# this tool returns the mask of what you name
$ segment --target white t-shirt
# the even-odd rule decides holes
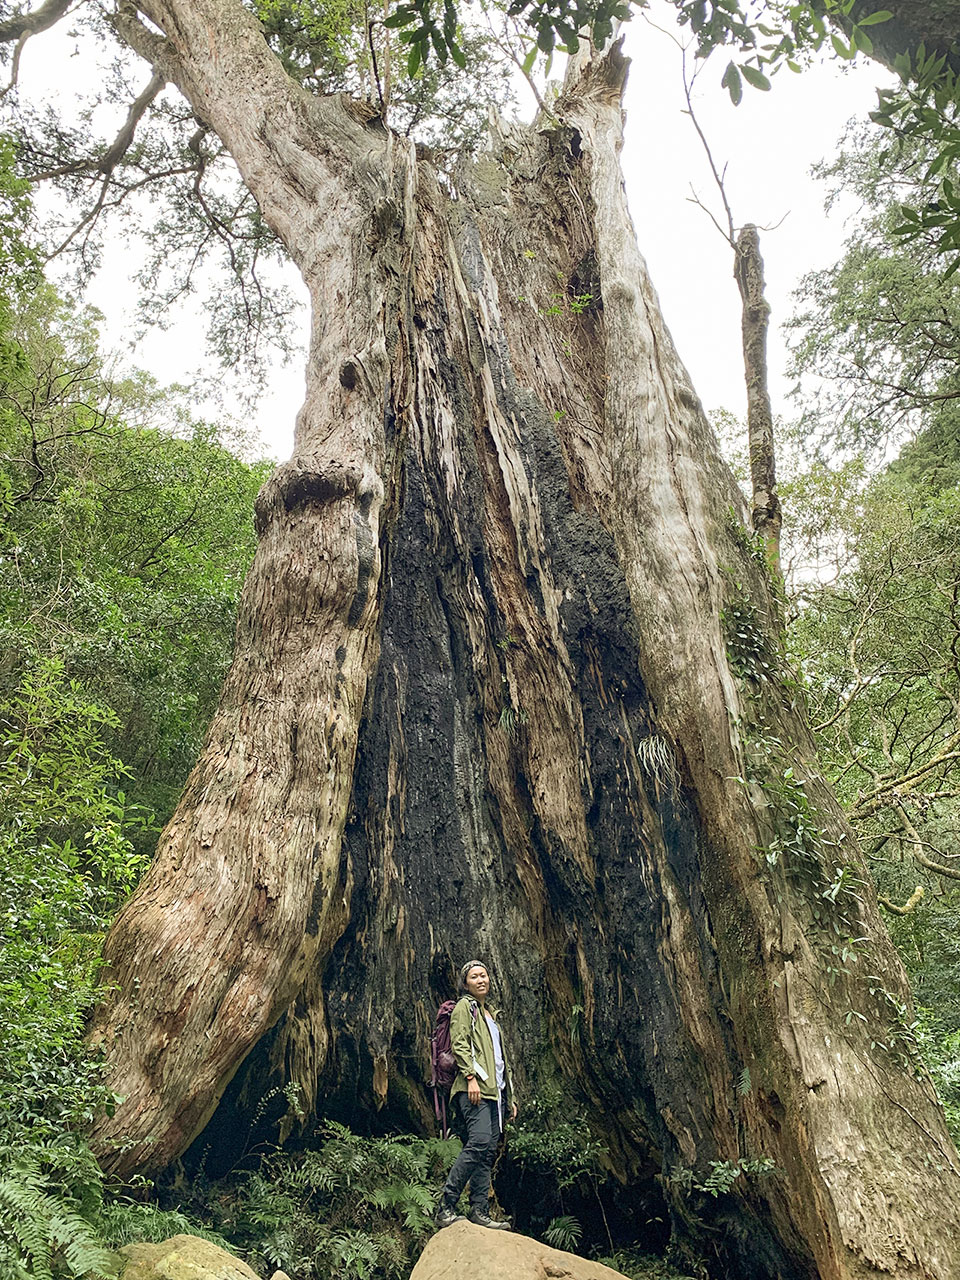
[[[505,1089],[505,1068],[500,1033],[496,1023],[485,1011],[484,1016],[492,1038],[494,1053],[496,1080],[499,1099],[503,1096]]]

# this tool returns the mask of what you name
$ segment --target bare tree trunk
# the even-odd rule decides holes
[[[751,521],[754,531],[762,536],[766,546],[768,563],[775,582],[782,581],[780,562],[781,507],[776,488],[776,477],[773,418],[767,378],[767,338],[770,308],[765,296],[765,284],[758,230],[754,224],[745,224],[734,242],[735,259],[734,272],[742,302],[742,343],[747,394],[747,421],[752,495]]]
[[[529,1074],[545,1046],[588,1105],[625,1179],[662,1171],[678,1236],[700,1240],[732,1274],[853,1280],[878,1274],[946,1280],[960,1273],[959,1166],[906,1029],[906,987],[839,808],[816,774],[794,687],[769,638],[767,576],[742,539],[743,506],[665,328],[632,231],[618,163],[625,64],[618,46],[574,64],[549,125],[501,129],[491,152],[447,181],[359,108],[282,85],[266,47],[235,0],[153,0],[142,7],[166,41],[127,18],[124,31],[220,134],[308,281],[315,309],[307,393],[294,455],[258,499],[260,546],[243,598],[236,656],[206,748],[145,880],[107,940],[115,984],[96,1022],[122,1103],[96,1134],[104,1161],[120,1171],[162,1169],[200,1132],[245,1058],[233,1092],[261,1087],[267,1071],[298,1086],[311,1114],[331,1099],[416,1113],[429,1022],[456,963],[477,953],[491,962]],[[766,1156],[777,1168],[766,1180],[742,1176],[716,1201],[691,1190],[711,1165]]]

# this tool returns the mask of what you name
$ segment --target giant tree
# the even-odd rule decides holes
[[[625,61],[618,41],[573,58],[560,95],[530,128],[495,122],[487,152],[442,171],[366,99],[308,92],[291,77],[239,0],[147,0],[120,5],[116,29],[230,152],[260,212],[304,277],[313,305],[306,392],[293,453],[257,498],[259,548],[242,597],[235,658],[203,752],[145,879],[107,939],[114,987],[96,1021],[121,1103],[96,1131],[103,1162],[121,1172],[162,1169],[202,1132],[229,1085],[231,1107],[280,1083],[297,1086],[300,1112],[364,1106],[417,1116],[428,1022],[458,959],[479,952],[494,966],[528,1069],[547,1052],[605,1135],[617,1174],[643,1187],[660,1177],[679,1238],[698,1239],[724,1275],[950,1277],[960,1267],[960,1168],[910,1036],[905,984],[838,806],[817,773],[798,688],[780,658],[765,559],[663,322],[630,224],[618,162]],[[697,1193],[712,1169],[719,1198]]]

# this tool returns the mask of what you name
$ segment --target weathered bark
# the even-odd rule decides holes
[[[815,774],[810,738],[763,626],[771,606],[767,577],[743,536],[744,508],[666,331],[629,221],[618,160],[625,65],[618,46],[575,64],[549,124],[501,130],[490,153],[447,182],[377,120],[338,98],[315,103],[288,84],[235,0],[151,0],[142,7],[165,41],[126,17],[124,31],[221,136],[310,286],[314,316],[307,391],[294,454],[259,497],[260,547],[243,596],[235,660],[207,744],[147,877],[107,940],[115,989],[97,1018],[121,1104],[96,1135],[105,1162],[120,1171],[161,1169],[199,1133],[245,1058],[233,1091],[292,1080],[312,1114],[335,1099],[416,1113],[429,1022],[457,961],[478,953],[492,964],[529,1079],[545,1047],[590,1108],[622,1176],[663,1169],[676,1230],[708,1241],[722,1274],[852,1280],[877,1274],[945,1280],[960,1273],[960,1171],[929,1086],[893,1035],[889,1004],[907,1000],[902,972],[865,885],[857,898],[837,877],[841,868],[867,879],[834,800]],[[692,1199],[682,1171],[766,1155],[779,1172],[715,1202]],[[835,958],[847,935],[860,939],[856,964]]]
[[[922,45],[927,54],[944,55],[955,72],[960,70],[960,50],[957,43],[960,30],[960,4],[955,0],[892,0],[878,7],[872,0],[855,0],[847,17],[841,18],[834,12],[830,17],[849,30],[850,24],[858,22],[882,9],[892,14],[891,19],[868,28],[873,47],[872,57],[892,68],[898,54],[914,56]]]
[[[122,34],[180,88],[229,148],[266,218],[285,242],[311,290],[314,301],[306,400],[299,416],[297,455],[274,475],[257,500],[259,551],[244,592],[234,660],[201,762],[191,775],[180,807],[162,837],[152,872],[121,916],[107,944],[123,986],[98,1032],[114,1045],[117,1085],[126,1102],[102,1136],[134,1143],[104,1159],[123,1168],[164,1165],[202,1128],[240,1061],[277,1018],[345,926],[349,892],[339,881],[340,836],[352,786],[350,768],[368,675],[376,662],[382,507],[395,452],[386,448],[391,363],[396,361],[408,279],[410,231],[402,215],[415,179],[412,146],[395,141],[364,110],[339,99],[313,100],[292,86],[249,14],[231,1],[204,5],[143,5],[143,12],[169,35],[162,41],[126,10],[118,20]]]
[[[777,582],[781,579],[780,560],[781,507],[777,492],[773,416],[767,380],[767,338],[770,308],[765,296],[764,272],[757,227],[746,223],[734,242],[734,272],[742,302],[742,344],[747,395],[747,421],[752,497],[751,510],[751,526],[764,540],[771,574]]]

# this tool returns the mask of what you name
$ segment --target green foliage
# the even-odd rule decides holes
[[[208,1240],[230,1252],[235,1252],[228,1239],[207,1227],[195,1217],[187,1215],[175,1209],[164,1209],[149,1201],[136,1200],[125,1192],[112,1192],[100,1207],[96,1217],[98,1237],[113,1250],[129,1243],[146,1242],[162,1242],[178,1234],[187,1234]],[[142,1189],[147,1193],[151,1189],[149,1185]]]
[[[775,73],[784,65],[795,71],[800,70],[801,62],[828,46],[842,60],[851,60],[858,52],[873,53],[873,41],[867,29],[889,21],[893,14],[888,10],[880,9],[853,17],[854,0],[824,0],[819,4],[763,5],[743,8],[734,0],[675,0],[682,24],[689,24],[697,39],[699,52],[704,55],[721,46],[736,45],[749,59],[739,64],[729,63],[723,82],[735,104],[740,101],[741,89],[738,76],[729,74],[738,70],[753,88],[768,90],[770,84],[761,67]],[[836,26],[843,28],[843,37],[837,34]]]
[[[960,78],[949,64],[946,53],[928,52],[922,43],[915,51],[898,54],[895,64],[902,81],[897,89],[878,90],[879,107],[870,118],[894,137],[900,147],[917,141],[929,156],[923,175],[925,194],[921,201],[899,206],[900,217],[891,229],[891,234],[911,244],[926,244],[945,260],[945,278],[949,279],[960,267],[960,195],[956,187],[957,162],[960,157]]]
[[[630,1280],[695,1280],[688,1272],[678,1270],[665,1260],[635,1248],[618,1248],[611,1254],[597,1258],[598,1262],[620,1272]]]
[[[773,833],[765,851],[765,859],[769,866],[783,865],[789,875],[818,884],[822,877],[821,832],[812,812],[806,792],[806,784],[792,765],[784,764],[787,754],[780,740],[760,739],[761,748],[755,738],[751,744],[751,758],[755,763],[763,750],[763,764],[751,772],[764,791],[773,819]]]
[[[761,532],[750,532],[732,506],[728,510],[725,526],[736,544],[743,552],[765,568],[768,564],[766,542]]]
[[[920,1076],[926,1075],[920,1039],[921,1023],[909,1005],[902,998],[886,989],[882,978],[876,975],[868,975],[869,993],[873,998],[879,1015],[878,1025],[884,1029],[875,1032],[871,1047],[877,1046],[889,1054],[904,1068]],[[862,1013],[851,1011],[847,1018],[857,1017],[866,1022],[867,1020]]]
[[[291,1156],[279,1151],[268,1155],[255,1172],[236,1176],[215,1187],[201,1211],[209,1226],[243,1250],[255,1268],[265,1275],[278,1266],[292,1274],[326,1280],[386,1280],[407,1275],[417,1253],[433,1229],[432,1216],[439,1187],[461,1146],[456,1139],[420,1139],[409,1137],[361,1138],[342,1125],[329,1123],[319,1148]]]
[[[579,46],[579,35],[587,28],[595,45],[600,48],[612,33],[614,23],[629,17],[629,4],[621,0],[514,0],[506,6],[509,17],[522,17],[524,22],[536,34],[536,47],[548,56],[556,48],[574,53]],[[412,74],[434,54],[442,65],[449,59],[461,67],[466,66],[466,56],[457,43],[459,16],[455,0],[442,0],[442,6],[434,0],[400,0],[386,21],[386,26],[402,30],[401,40],[409,47],[409,66]]]
[[[560,1191],[573,1186],[582,1178],[596,1178],[600,1173],[604,1147],[593,1137],[582,1111],[569,1105],[561,1091],[554,1086],[542,1086],[540,1092],[527,1100],[510,1134],[510,1155],[523,1172],[549,1175]],[[579,1025],[575,1020],[569,1029],[579,1035]]]
[[[694,1182],[695,1188],[715,1198],[730,1191],[739,1179],[745,1176],[759,1178],[769,1177],[777,1168],[775,1161],[768,1157],[755,1159],[743,1159],[736,1161],[709,1161],[710,1170],[702,1182]]]
[[[906,243],[896,233],[905,202],[917,205],[934,196],[927,174],[931,151],[911,138],[886,147],[877,129],[861,126],[851,129],[838,159],[818,171],[830,185],[831,200],[844,191],[861,201],[867,212],[836,266],[807,275],[800,289],[801,310],[791,322],[794,371],[810,383],[808,418],[811,426],[829,423],[831,449],[838,444],[862,451],[901,442],[922,427],[956,437],[960,358],[956,336],[960,315],[960,279],[944,276],[939,248],[929,236]],[[958,181],[956,158],[939,172],[942,180]]]
[[[543,1237],[547,1243],[556,1248],[567,1251],[574,1251],[583,1234],[583,1228],[578,1219],[570,1215],[561,1215],[551,1220],[543,1232]]]
[[[741,1158],[735,1161],[708,1161],[707,1172],[699,1176],[694,1169],[686,1167],[680,1168],[670,1175],[668,1180],[671,1185],[686,1193],[699,1192],[715,1199],[730,1192],[742,1177],[762,1179],[772,1176],[777,1170],[776,1162],[770,1157],[749,1158]]]
[[[922,1010],[917,1025],[917,1041],[919,1049],[942,1104],[948,1128],[955,1143],[960,1145],[960,1030],[945,1031],[942,1017],[930,1010]]]
[[[721,612],[720,620],[725,639],[727,653],[731,668],[740,679],[757,682],[774,677],[778,666],[777,658],[755,605],[741,593],[727,602]]]
[[[841,976],[851,977],[859,959],[859,948],[867,939],[858,935],[861,912],[863,882],[843,856],[842,840],[829,841],[820,827],[807,793],[807,786],[784,742],[768,730],[757,729],[744,738],[749,779],[736,779],[744,785],[757,787],[763,796],[769,832],[764,846],[759,851],[771,873],[777,868],[805,903],[811,936],[816,938],[821,969],[828,987],[833,987]],[[889,1009],[880,1004],[878,1026],[889,1023]],[[740,1088],[749,1091],[750,1077],[747,1069],[740,1080]],[[851,1016],[867,1021],[859,1012]]]
[[[920,877],[929,890],[920,904],[906,916],[888,915],[888,926],[906,966],[922,1022],[917,1031],[920,1047],[935,1080],[943,1079],[949,1086],[947,1093],[940,1093],[945,1101],[952,1096],[957,1103],[952,1076],[943,1076],[943,1068],[954,1059],[955,1037],[960,1028],[960,893],[947,881],[938,887],[932,874],[916,875],[916,868],[894,863],[909,884]],[[880,870],[887,882],[885,887],[901,901],[904,895],[896,892],[901,886],[890,884],[890,868],[884,865]]]
[[[925,190],[900,206],[894,234],[911,244],[930,247],[949,276],[960,268],[960,189],[954,175],[960,151],[960,81],[956,72],[955,49],[945,37],[939,48],[928,50],[925,45],[896,52],[899,31],[891,39],[900,87],[879,90],[880,105],[871,118],[886,133],[882,164],[905,148],[921,147],[927,154],[924,176]],[[823,0],[819,3],[741,5],[737,0],[673,0],[681,25],[690,25],[701,58],[719,47],[736,47],[740,56],[727,62],[721,81],[735,105],[742,100],[744,80],[758,90],[770,90],[770,77],[786,67],[795,72],[822,50],[831,50],[841,61],[850,61],[860,53],[874,55],[874,42],[895,15],[887,8],[872,9],[856,0]],[[938,21],[934,5],[932,26]]]
[[[82,1044],[84,1018],[98,981],[100,932],[111,913],[134,882],[143,864],[129,843],[124,795],[115,788],[120,766],[103,745],[102,731],[115,722],[110,712],[85,697],[77,682],[64,680],[62,661],[49,658],[24,674],[19,685],[0,707],[0,944],[0,1097],[4,1098],[0,1139],[15,1145],[19,1134],[30,1132],[31,1142],[56,1141],[65,1131],[81,1129],[107,1100],[99,1082],[99,1069]]]
[[[84,1026],[100,980],[102,934],[145,866],[159,819],[164,821],[202,739],[230,653],[237,595],[253,546],[251,503],[264,473],[229,454],[216,431],[186,419],[176,399],[143,379],[111,380],[103,370],[92,316],[63,301],[34,274],[31,290],[0,281],[0,515],[0,1168],[0,1275],[20,1278],[111,1274],[112,1263],[104,1243],[119,1231],[124,1206],[105,1202],[103,1177],[82,1136],[97,1110],[114,1106],[98,1059],[84,1043]],[[32,254],[16,243],[23,226],[0,217],[0,254],[28,269]],[[27,209],[17,191],[14,209],[21,224]]]
[[[31,211],[30,188],[28,183],[15,173],[16,143],[10,135],[0,133],[0,283],[0,377],[5,376],[18,358],[18,348],[8,334],[13,309],[22,302],[37,285],[40,277],[39,256],[24,233]]]
[[[523,707],[514,708],[511,704],[507,703],[501,709],[498,719],[498,729],[509,737],[518,736],[520,728],[528,722],[528,714]]]
[[[43,290],[17,320],[14,331],[26,362],[7,379],[0,408],[0,490],[9,494],[9,509],[0,529],[6,551],[0,569],[0,697],[8,696],[27,667],[52,656],[63,664],[63,679],[79,681],[89,700],[109,709],[102,736],[129,774],[128,800],[165,820],[202,740],[229,659],[239,590],[253,550],[252,504],[268,468],[247,465],[229,451],[217,430],[190,420],[177,400],[143,379],[117,383],[104,376],[91,317]],[[146,832],[138,847],[150,847]]]
[[[352,64],[363,54],[365,9],[354,0],[328,0],[320,5],[309,0],[253,0],[252,8],[262,26],[264,35],[289,75],[301,82],[329,91],[348,88]]]
[[[836,267],[807,278],[793,341],[799,373],[815,373],[820,389],[813,411],[838,425],[831,442],[869,455],[915,431],[897,459],[872,476],[863,456],[843,461],[815,459],[783,494],[797,562],[809,566],[795,584],[789,644],[804,674],[821,760],[859,837],[918,1001],[938,1015],[919,1020],[877,975],[863,975],[871,1003],[845,1015],[870,1025],[871,1040],[911,1071],[921,1072],[924,1059],[948,1108],[955,1107],[952,1037],[960,1025],[960,958],[953,860],[960,851],[956,836],[960,777],[956,715],[960,683],[957,655],[960,491],[960,360],[955,338],[960,311],[957,277],[943,278],[935,238],[904,244],[896,233],[904,202],[918,202],[938,174],[955,172],[956,158],[938,165],[927,144],[913,136],[881,152],[877,133],[865,129],[825,172],[837,193],[851,190],[872,213]],[[837,937],[831,967],[845,973],[859,949],[855,939]]]
[[[91,1154],[82,1144],[65,1140],[57,1142],[38,1141],[32,1137],[28,1143],[0,1146],[0,1274],[7,1280],[53,1280],[54,1275],[112,1277],[116,1272],[116,1261],[103,1244],[94,1224],[102,1205],[100,1173]]]
[[[254,7],[270,44],[288,73],[307,87],[321,93],[341,91],[377,102],[392,127],[399,133],[415,137],[418,142],[442,151],[473,151],[486,135],[489,107],[503,108],[512,96],[504,53],[490,39],[490,32],[471,22],[460,26],[454,13],[450,37],[442,39],[443,58],[419,57],[420,45],[406,43],[403,36],[393,33],[398,24],[396,11],[385,19],[371,20],[365,7],[349,0],[255,0]]]
[[[908,897],[916,882],[917,866],[904,873],[903,859],[949,862],[956,852],[956,795],[960,787],[955,716],[960,680],[954,642],[958,620],[955,586],[960,563],[956,534],[960,497],[949,452],[939,453],[937,468],[922,470],[922,437],[898,465],[854,495],[839,531],[850,552],[839,563],[840,574],[831,583],[804,585],[790,641],[803,662],[823,762],[874,864],[881,892]]]

